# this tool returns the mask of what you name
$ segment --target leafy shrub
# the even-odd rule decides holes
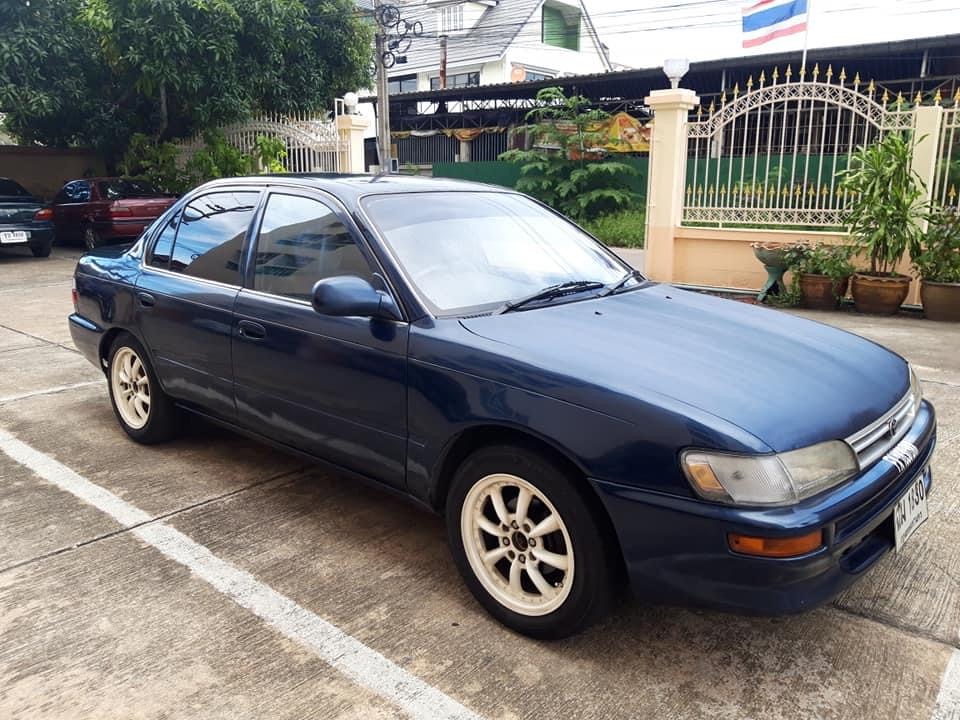
[[[856,250],[854,247],[842,245],[814,244],[810,245],[799,245],[787,251],[787,259],[790,269],[796,274],[810,274],[826,276],[833,280],[841,280],[853,274],[855,270],[851,260]]]
[[[931,215],[929,228],[922,242],[922,251],[914,258],[914,265],[923,279],[931,282],[960,283],[960,215],[950,211],[942,211]]]
[[[627,210],[619,212],[603,215],[593,220],[582,222],[583,227],[589,232],[607,245],[634,248],[643,248],[645,235],[645,212],[641,210]]]

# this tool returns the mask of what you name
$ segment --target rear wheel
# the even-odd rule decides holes
[[[30,248],[32,254],[36,257],[44,258],[50,256],[52,249],[52,240],[49,240],[41,244],[31,245]]]
[[[92,250],[104,244],[103,239],[92,227],[89,226],[83,229],[83,241],[85,246],[88,250]]]
[[[447,508],[448,537],[458,568],[477,600],[499,621],[518,632],[540,639],[558,639],[578,632],[607,613],[614,595],[614,570],[611,549],[604,546],[600,527],[576,485],[578,480],[545,457],[521,447],[499,446],[478,450],[460,466],[452,484]]]
[[[144,444],[154,444],[170,439],[175,435],[178,427],[178,414],[176,406],[160,387],[143,347],[130,334],[123,334],[115,340],[110,351],[108,365],[108,384],[110,397],[115,414],[123,429],[132,439]]]

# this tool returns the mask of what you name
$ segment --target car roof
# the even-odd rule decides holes
[[[446,191],[478,191],[513,192],[507,188],[479,183],[445,178],[434,178],[404,175],[380,175],[382,176],[320,173],[283,173],[221,179],[209,182],[201,187],[212,189],[220,185],[252,184],[263,185],[292,185],[323,190],[341,199],[355,202],[361,197],[368,195],[411,193],[424,193]]]

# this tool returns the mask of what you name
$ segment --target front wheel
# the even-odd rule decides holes
[[[110,350],[108,366],[108,385],[110,398],[116,416],[125,432],[135,441],[145,444],[154,444],[170,439],[175,435],[178,427],[177,409],[173,402],[160,387],[143,347],[131,335],[125,334],[117,338]]]
[[[500,446],[482,449],[468,458],[456,473],[447,505],[448,538],[458,567],[473,595],[495,618],[512,629],[538,639],[556,639],[575,634],[607,613],[614,595],[613,548],[605,546],[600,528],[574,477],[543,456],[520,447]]]
[[[87,250],[92,250],[104,244],[101,236],[93,228],[88,226],[83,230],[83,241]]]

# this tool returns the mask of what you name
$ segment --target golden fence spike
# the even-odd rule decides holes
[[[885,106],[888,104],[889,100],[889,94],[888,90],[885,88],[882,96],[881,97],[882,104]]]
[[[950,190],[949,188],[948,196],[952,204],[957,195],[957,191],[955,186],[951,184]]]
[[[922,104],[923,102],[922,92],[918,90],[918,91],[914,99],[914,104],[918,106]]]
[[[815,63],[815,64],[812,75],[813,80],[815,83],[818,79],[820,73],[819,64],[820,63]]]
[[[765,70],[761,70],[758,80],[761,88],[763,87],[766,81],[766,79]]]
[[[788,64],[786,69],[785,76],[785,80],[788,84],[790,82],[792,75],[792,69],[791,64]]]
[[[711,117],[715,112],[715,100],[712,99],[708,111],[708,113]]]
[[[692,186],[688,184],[686,191],[687,200],[689,201],[693,193],[693,191]]]
[[[942,99],[941,90],[938,88],[935,93],[934,98],[934,102],[935,106],[940,106],[942,101]]]
[[[738,96],[740,92],[739,85],[738,81],[735,85],[733,92],[733,96],[735,100]]]
[[[753,80],[752,73],[748,78],[748,79],[746,83],[747,92],[748,92],[752,89],[753,85]]]
[[[896,99],[896,103],[897,107],[898,110],[902,109],[902,106],[904,102],[904,97],[903,99],[902,91],[898,91]]]
[[[861,80],[859,72],[856,72],[854,77],[853,84],[855,89],[859,89],[860,83],[861,85]]]
[[[713,185],[711,185],[708,189],[708,190],[707,194],[711,201],[715,193],[715,189]]]
[[[871,97],[875,94],[876,88],[876,87],[875,83],[873,79],[871,79],[868,85],[868,92]]]
[[[720,100],[721,100],[721,107],[725,106],[727,99],[726,91],[725,88],[722,92]]]
[[[828,64],[828,67],[825,76],[828,83],[830,83],[832,79],[833,75],[833,73],[832,64]]]
[[[841,85],[842,85],[846,82],[847,76],[845,70],[845,66],[842,66],[839,74],[838,79]]]
[[[798,76],[799,77],[799,81],[802,82],[805,80],[806,72],[806,67],[805,65],[801,65]]]
[[[780,76],[778,66],[775,66],[775,67],[771,75],[773,84],[776,85],[778,80]],[[960,93],[960,90],[958,90],[958,93]]]

